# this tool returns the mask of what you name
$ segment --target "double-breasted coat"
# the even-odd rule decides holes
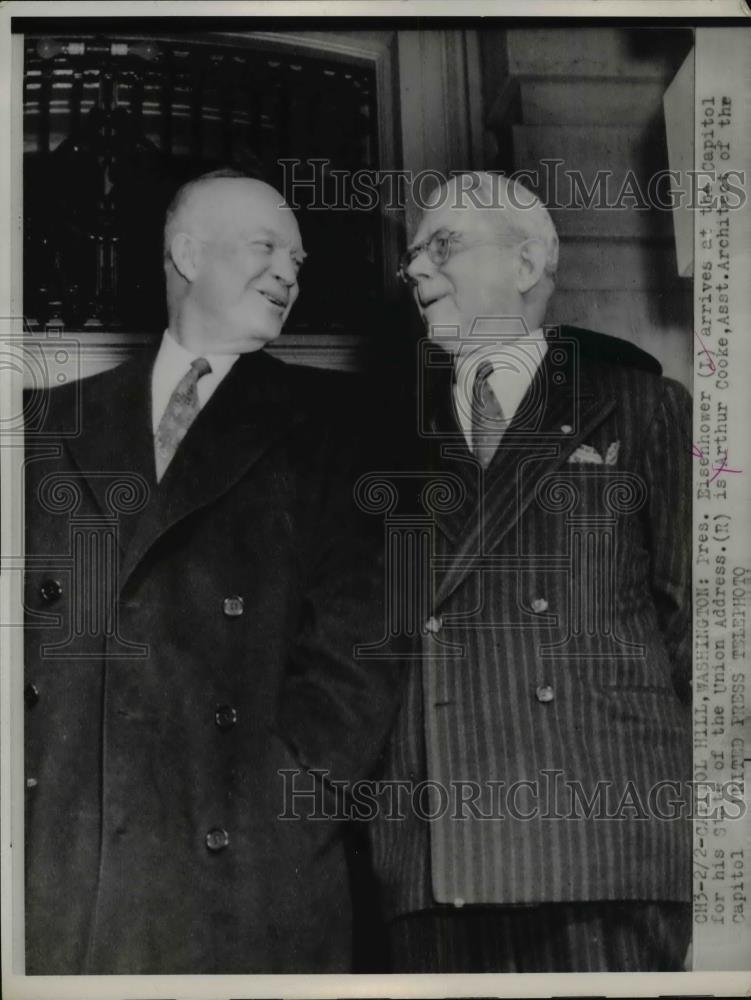
[[[28,973],[189,973],[346,971],[351,957],[350,901],[342,819],[328,819],[327,779],[353,781],[369,772],[393,713],[397,688],[387,665],[357,661],[353,647],[382,631],[380,557],[358,520],[340,432],[352,417],[329,406],[332,389],[324,374],[291,367],[259,352],[241,356],[197,417],[158,486],[155,480],[150,412],[150,357],[30,399],[27,411],[25,734],[26,806],[26,955]],[[319,798],[289,795],[317,788]],[[314,809],[325,818],[304,819]]]
[[[383,778],[411,781],[418,792],[410,805],[403,794],[399,815],[372,823],[374,859],[389,917],[439,906],[617,900],[689,900],[691,892],[687,787],[691,774],[690,673],[691,481],[690,398],[681,385],[663,376],[651,356],[612,338],[566,327],[550,334],[547,354],[488,469],[483,472],[470,454],[451,409],[451,358],[432,344],[426,357],[421,401],[422,470],[442,499],[427,512],[432,528],[431,582],[413,652],[407,691],[383,768]]]

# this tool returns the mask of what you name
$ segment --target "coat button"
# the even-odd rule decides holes
[[[553,688],[549,685],[542,685],[537,687],[535,694],[538,702],[545,704],[553,701],[555,696]]]
[[[541,613],[545,612],[548,608],[548,603],[546,599],[541,597],[533,599],[531,606],[534,613]]]
[[[62,596],[63,590],[62,586],[59,580],[53,579],[45,579],[40,586],[40,595],[45,602],[52,603],[58,600]]]
[[[242,597],[238,595],[234,595],[225,598],[223,602],[223,611],[226,616],[231,617],[236,617],[241,616],[244,612],[244,601]]]
[[[222,828],[213,828],[206,833],[205,842],[209,851],[214,852],[219,852],[225,849],[229,843],[229,834]]]
[[[32,708],[39,701],[39,691],[35,684],[31,683],[26,683],[24,690],[24,700],[27,708]]]
[[[424,624],[424,632],[427,633],[437,634],[442,629],[443,623],[441,616],[430,616]]]
[[[238,716],[237,711],[233,706],[227,705],[221,705],[216,707],[215,716],[215,722],[218,728],[223,731],[229,730],[236,724]]]

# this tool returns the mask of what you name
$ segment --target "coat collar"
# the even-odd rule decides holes
[[[453,541],[460,535],[480,495],[480,480],[477,463],[469,450],[465,436],[457,420],[453,400],[453,358],[448,352],[426,341],[420,367],[421,379],[418,394],[420,404],[419,433],[424,436],[426,466],[433,478],[451,501],[428,511],[444,533]]]
[[[147,488],[148,502],[140,506],[123,533],[120,584],[124,584],[160,536],[183,519],[226,493],[279,437],[304,419],[304,412],[294,394],[287,365],[260,351],[242,355],[199,413],[160,482],[156,484],[150,408],[150,377],[155,354],[129,362],[105,376],[82,397],[83,434],[71,444],[75,459],[91,487],[104,514],[110,514],[106,489],[113,475],[121,471],[126,478],[134,477]]]
[[[211,503],[229,491],[274,443],[292,427],[304,421],[304,413],[293,393],[286,364],[259,351],[241,356],[201,411],[171,462],[150,504],[139,521],[125,557],[121,577],[123,585],[159,537],[187,516]]]
[[[116,521],[118,542],[122,555],[135,524],[148,504],[152,501],[156,485],[151,425],[150,376],[155,354],[150,350],[111,370],[78,383],[75,403],[78,434],[66,440],[66,446],[79,473],[93,495],[102,516]]]

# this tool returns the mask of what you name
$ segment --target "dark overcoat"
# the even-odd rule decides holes
[[[296,818],[314,811],[328,817],[329,779],[352,781],[368,773],[394,712],[396,687],[387,666],[353,658],[353,647],[383,633],[379,557],[357,519],[341,430],[342,421],[323,373],[293,368],[260,352],[240,357],[195,421],[159,485],[155,481],[149,397],[152,358],[138,359],[103,374],[31,398],[27,411],[26,723],[26,952],[28,973],[221,973],[337,971],[350,967],[350,899],[342,821]],[[316,796],[290,798],[290,790],[316,789]]]
[[[479,470],[451,411],[451,356],[430,345],[425,359],[418,417],[425,481],[432,484],[433,508],[424,512],[432,529],[432,549],[422,631],[415,641],[406,696],[384,766],[383,777],[412,781],[419,790],[416,801],[383,799],[392,816],[372,823],[375,863],[390,916],[440,905],[515,904],[609,900],[689,900],[691,891],[688,783],[691,776],[690,678],[691,674],[691,402],[683,386],[662,376],[654,359],[621,341],[565,327],[549,339],[549,350],[487,471]]]

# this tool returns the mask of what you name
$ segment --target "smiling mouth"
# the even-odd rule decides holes
[[[285,309],[287,305],[287,300],[282,299],[278,298],[267,292],[262,291],[259,293],[263,296],[276,307],[281,309]]]

